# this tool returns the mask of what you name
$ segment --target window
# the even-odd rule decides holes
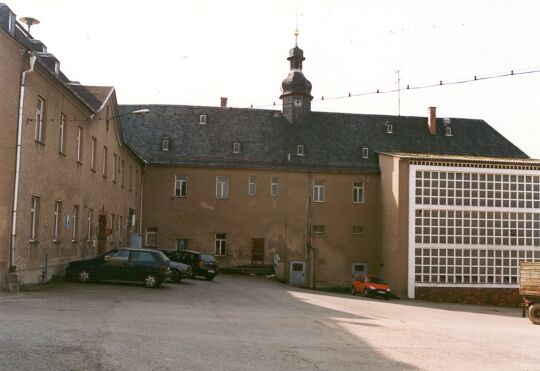
[[[60,63],[57,61],[55,61],[54,70],[56,75],[58,75],[60,71]]]
[[[206,124],[207,122],[207,115],[205,114],[201,114],[199,118],[199,124]]]
[[[106,131],[109,131],[110,114],[110,108],[107,104],[106,109],[106,119],[105,117],[106,125]]]
[[[367,147],[363,147],[362,150],[362,158],[366,158],[365,159],[369,158],[369,148]]]
[[[31,200],[31,204],[30,217],[31,217],[30,224],[30,241],[37,241],[39,236],[39,220],[40,202],[40,198],[37,196],[32,196]]]
[[[113,250],[105,255],[105,258],[104,256],[105,261],[127,261],[129,257],[129,251],[125,250]]]
[[[78,205],[74,205],[73,209],[72,228],[72,242],[77,242],[79,234],[78,234],[79,214],[79,207]]]
[[[95,157],[96,147],[97,141],[95,137],[92,137],[91,144],[91,170],[94,170],[95,172]]]
[[[271,177],[271,196],[278,196],[279,194],[279,177]]]
[[[43,143],[44,139],[44,125],[46,110],[45,102],[44,98],[38,96],[37,101],[36,113],[35,140],[42,143]]]
[[[188,239],[176,239],[176,250],[187,250],[188,248]]]
[[[121,162],[121,170],[120,168],[121,176],[121,186],[124,187],[125,183],[125,162],[123,159]]]
[[[325,200],[325,181],[323,180],[314,180],[313,183],[313,201],[316,202],[324,202]]]
[[[304,146],[302,145],[297,145],[297,155],[299,156],[303,156],[305,155],[304,150]]]
[[[187,195],[187,176],[185,175],[176,175],[175,178],[175,197],[186,197]]]
[[[66,120],[66,115],[62,113],[61,114],[60,118],[59,135],[59,145],[58,149],[60,153],[64,154],[65,152],[65,140]]]
[[[170,143],[170,139],[168,137],[164,137],[163,139],[162,137],[162,151],[166,152],[169,151]]]
[[[325,229],[324,225],[313,225],[312,228],[312,233],[317,234],[323,234],[325,233]]]
[[[111,226],[110,230],[109,239],[111,241],[114,239],[115,235],[115,222],[116,218],[115,214],[111,214]]]
[[[139,173],[137,169],[135,171],[135,193],[138,194],[139,180]]]
[[[445,136],[452,136],[452,130],[450,126],[446,126],[445,129]]]
[[[92,235],[92,226],[93,214],[93,210],[92,208],[88,208],[87,210],[87,214],[86,233],[86,239],[89,243],[91,241]]]
[[[216,234],[215,237],[215,255],[225,255],[226,251],[226,236],[225,232],[220,234]]]
[[[119,240],[122,241],[123,241],[124,231],[123,217],[121,214],[119,217],[119,221],[117,226],[119,230]]]
[[[117,176],[117,164],[118,158],[116,153],[113,154],[112,172],[112,181],[115,182],[116,182]]]
[[[108,150],[106,146],[104,146],[103,149],[103,158],[102,169],[102,173],[103,177],[106,177],[107,175],[107,154]]]
[[[386,133],[388,134],[392,134],[393,132],[393,124],[388,122],[386,124]]]
[[[152,252],[142,251],[132,251],[131,254],[131,261],[134,262],[147,263],[151,263],[156,262],[156,258],[154,254]]]
[[[233,153],[237,154],[241,153],[241,143],[239,142],[233,142]]]
[[[131,165],[129,165],[128,180],[128,187],[129,191],[132,191],[132,172],[133,170]]]
[[[216,179],[216,198],[219,199],[227,199],[228,197],[228,188],[229,180],[228,176],[217,176]]]
[[[363,235],[364,233],[364,227],[362,226],[353,226],[353,231],[352,233],[356,235]]]
[[[253,196],[256,194],[256,176],[250,176],[248,180],[248,195]]]
[[[76,158],[77,162],[81,163],[82,161],[82,145],[83,135],[83,131],[82,127],[79,126],[78,128],[76,142]]]
[[[364,203],[364,184],[361,182],[354,182],[353,187],[353,203]]]
[[[62,226],[62,203],[59,201],[55,201],[54,213],[53,230],[53,242],[59,241],[60,239],[61,230]]]
[[[158,228],[154,227],[147,227],[146,234],[146,245],[149,246],[157,246],[157,238]]]

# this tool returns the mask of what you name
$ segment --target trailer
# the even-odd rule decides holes
[[[522,316],[525,317],[527,311],[530,320],[535,324],[540,325],[540,262],[520,262],[520,284],[519,293],[523,299],[522,308]]]

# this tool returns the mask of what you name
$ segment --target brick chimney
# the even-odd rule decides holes
[[[429,133],[432,135],[436,135],[437,131],[436,118],[436,107],[429,107],[428,110],[428,120],[427,124],[428,124]]]
[[[221,107],[227,107],[227,97],[222,97],[220,98],[221,100]]]

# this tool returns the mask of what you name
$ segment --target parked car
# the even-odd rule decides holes
[[[383,297],[387,300],[391,298],[393,294],[389,286],[381,281],[379,277],[373,276],[369,276],[363,273],[359,274],[353,279],[351,291],[352,295],[357,295],[355,294],[360,293],[367,297],[372,297],[379,296]]]
[[[69,263],[65,270],[65,274],[66,278],[73,278],[83,283],[93,280],[98,281],[118,281],[141,282],[147,287],[158,287],[164,281],[171,276],[170,266],[171,262],[166,255],[158,250],[121,248],[112,250],[103,255],[92,259],[76,261]]]
[[[202,276],[207,280],[211,280],[217,276],[219,272],[217,261],[214,256],[194,251],[184,250],[162,250],[168,258],[174,262],[178,262],[190,265],[192,270],[192,277]]]
[[[179,282],[183,279],[192,277],[192,269],[190,265],[182,263],[171,261],[170,266],[171,274],[170,281],[173,282]]]

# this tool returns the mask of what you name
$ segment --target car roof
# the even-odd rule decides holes
[[[138,251],[153,252],[157,252],[161,250],[150,249],[146,248],[140,248],[122,247],[118,247],[120,248],[115,248],[109,251],[115,250],[119,250],[134,251]]]

